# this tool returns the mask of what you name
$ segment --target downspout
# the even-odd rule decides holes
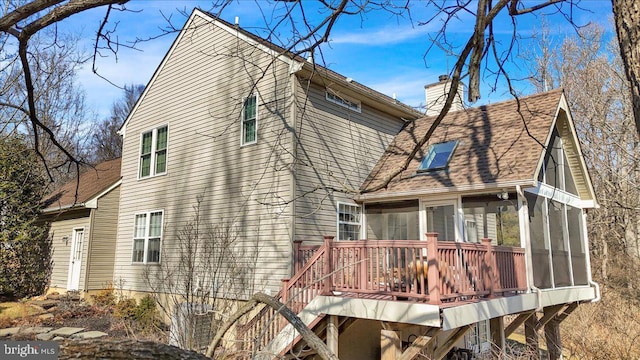
[[[88,283],[91,265],[91,255],[93,239],[94,235],[94,231],[95,213],[97,210],[97,208],[92,208],[90,212],[89,232],[87,248],[86,259],[86,263],[83,290],[87,294],[89,290],[88,288],[89,284]]]
[[[290,108],[291,134],[290,138],[291,144],[291,153],[290,180],[290,214],[291,254],[290,268],[289,271],[290,276],[293,276],[295,267],[294,261],[295,257],[293,243],[296,239],[296,193],[297,187],[296,178],[297,156],[297,149],[298,145],[297,138],[298,132],[297,125],[298,121],[297,116],[297,105],[296,101],[297,95],[297,69],[290,69],[289,81],[290,99],[289,104]]]
[[[542,291],[534,285],[533,268],[532,250],[528,217],[528,203],[520,185],[516,185],[516,190],[518,197],[518,205],[520,206],[521,210],[520,214],[521,240],[525,245],[525,256],[528,286],[531,292],[536,292],[536,311],[542,311]]]

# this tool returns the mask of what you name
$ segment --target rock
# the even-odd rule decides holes
[[[56,336],[58,337],[55,337],[51,340],[56,341],[61,341],[65,340],[65,338],[61,336]]]
[[[57,305],[58,303],[58,301],[54,300],[44,300],[40,301],[35,301],[29,302],[32,304],[43,308],[44,309],[48,309],[53,307]]]
[[[47,313],[45,314],[40,315],[39,314],[38,319],[43,320],[49,319],[54,317],[54,315],[49,313]]]
[[[51,300],[56,300],[60,299],[60,294],[56,292],[55,292],[46,296],[46,299]]]
[[[68,327],[63,327],[56,330],[49,332],[54,335],[66,336],[70,336],[74,334],[78,333],[84,330],[84,328]]]
[[[36,335],[36,339],[44,341],[48,341],[52,339],[54,336],[53,334],[49,333],[44,333]]]
[[[84,332],[75,334],[70,338],[75,339],[90,339],[99,338],[105,336],[109,335],[108,334],[103,332],[97,331],[87,331],[89,332]]]
[[[50,308],[46,311],[49,313],[52,313],[56,311],[57,309],[58,311],[58,306],[55,306]]]
[[[31,327],[21,328],[20,333],[29,335],[34,334],[41,334],[49,332],[54,329],[51,327],[41,327],[37,326],[39,327]]]
[[[17,334],[20,330],[20,328],[18,327],[14,327],[10,328],[0,329],[0,337],[13,336],[11,335]]]

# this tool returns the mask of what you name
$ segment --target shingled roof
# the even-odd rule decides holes
[[[561,89],[521,98],[454,112],[447,114],[430,139],[411,161],[407,169],[394,178],[386,187],[372,191],[384,184],[385,179],[399,168],[434,121],[436,116],[422,118],[409,123],[395,138],[361,187],[362,193],[360,199],[436,192],[470,190],[480,188],[489,184],[514,184],[519,181],[534,182],[541,157],[560,103],[563,93]],[[457,139],[458,144],[451,158],[447,169],[421,173],[417,170],[430,145]],[[518,102],[521,109],[518,113]]]
[[[86,202],[96,197],[117,183],[121,177],[121,158],[119,158],[101,163],[81,174],[79,181],[75,178],[54,191],[45,198],[45,207],[44,212],[52,212],[77,207],[84,207]]]

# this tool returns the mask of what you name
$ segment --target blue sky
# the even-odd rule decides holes
[[[322,47],[322,55],[327,67],[390,96],[395,93],[398,99],[412,106],[424,104],[424,85],[434,82],[440,74],[448,73],[457,59],[435,48],[425,56],[425,52],[431,43],[430,39],[441,26],[438,20],[426,25],[421,25],[434,11],[426,7],[427,1],[414,1],[410,15],[394,16],[386,11],[373,11],[360,16],[346,16],[339,18],[331,34],[330,41]],[[132,11],[112,13],[112,22],[117,24],[116,32],[121,42],[158,36],[167,28],[167,17],[178,29],[187,18],[180,12],[190,13],[193,8],[211,9],[211,1],[133,0],[125,6]],[[152,40],[139,43],[136,50],[121,48],[116,59],[112,54],[98,59],[97,67],[100,74],[116,84],[146,84],[170,46],[176,34],[172,33]],[[89,107],[97,112],[100,118],[107,115],[112,102],[122,94],[121,90],[90,72],[92,64],[88,63],[78,74],[78,80],[85,92]],[[232,3],[223,10],[221,17],[231,23],[237,15],[243,28],[259,33],[274,13],[270,2],[241,0]],[[534,15],[526,15],[518,18],[518,44],[520,52],[531,47],[530,37],[539,27],[542,13],[557,38],[576,31],[555,8],[550,8]],[[582,25],[598,21],[612,37],[614,33],[610,18],[612,14],[610,0],[583,0],[572,13],[575,24]],[[95,33],[106,11],[102,8],[79,14],[66,20],[59,29],[75,33],[82,38],[84,48],[89,52],[95,40]],[[455,44],[462,45],[470,34],[474,19],[469,15],[463,15],[450,24],[449,41]],[[495,102],[507,98],[505,84],[499,84],[495,92],[490,91],[491,78],[487,78],[481,89],[482,97],[479,103]],[[498,40],[505,44],[511,37],[512,27],[508,16],[501,16],[494,24]],[[526,72],[526,65],[516,58],[508,66],[509,71],[520,76]],[[305,7],[309,4],[307,15],[310,20],[318,21],[322,16],[310,1],[304,1]],[[531,92],[524,80],[514,84],[524,93]],[[288,38],[288,28],[282,27],[277,35],[284,39]],[[533,5],[541,1],[529,1]]]

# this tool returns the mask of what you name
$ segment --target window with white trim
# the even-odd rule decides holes
[[[132,263],[160,263],[160,249],[163,230],[163,210],[136,214],[135,216]]]
[[[360,206],[342,203],[338,203],[338,240],[359,240],[361,231],[361,210]]]
[[[361,102],[357,100],[353,99],[327,91],[326,94],[326,100],[344,107],[359,113],[361,112]]]
[[[141,135],[140,155],[139,174],[139,179],[166,173],[167,157],[168,125],[167,127],[166,125],[146,132]]]
[[[241,144],[244,145],[252,144],[257,142],[257,95],[251,95],[245,99],[243,103],[242,124],[242,130]]]

